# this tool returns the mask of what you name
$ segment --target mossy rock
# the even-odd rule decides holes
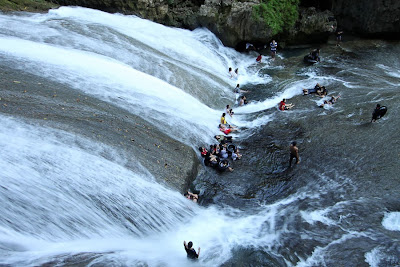
[[[38,12],[44,12],[49,10],[49,9],[58,7],[58,5],[54,4],[54,3],[42,0],[0,0],[0,10],[5,11],[17,11]]]

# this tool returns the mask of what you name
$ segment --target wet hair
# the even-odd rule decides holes
[[[284,102],[287,100],[285,99],[281,100]]]
[[[224,113],[223,112],[222,117],[225,117],[226,114]]]
[[[184,196],[188,196],[189,195],[187,191],[185,194],[184,192]]]
[[[229,67],[229,71],[232,71],[232,69],[233,68]]]
[[[215,135],[214,138],[218,140],[219,139],[221,138],[217,135]]]
[[[237,84],[237,88],[238,87],[241,85]]]
[[[200,147],[198,148],[201,153],[203,151],[203,147]]]
[[[295,142],[294,140],[292,143],[293,146],[296,146],[297,144],[296,140]]]
[[[191,248],[193,245],[192,241],[189,241],[188,244],[188,248]]]
[[[229,103],[227,106],[226,104],[226,108],[229,108],[230,107]]]
[[[376,107],[379,108],[382,106],[379,104],[377,104]]]

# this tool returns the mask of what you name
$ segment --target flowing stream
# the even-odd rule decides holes
[[[126,156],[119,149],[58,129],[43,126],[34,121],[0,113],[0,265],[12,266],[65,265],[114,266],[400,266],[400,184],[399,180],[400,144],[399,131],[400,43],[377,40],[360,40],[349,36],[340,47],[335,47],[333,39],[321,47],[321,64],[306,66],[301,59],[313,47],[284,49],[273,62],[265,55],[261,64],[255,63],[256,53],[241,53],[226,47],[207,29],[186,30],[170,28],[139,18],[75,7],[63,7],[44,14],[17,13],[0,15],[0,66],[24,71],[117,106],[148,121],[173,138],[196,147],[213,143],[213,135],[218,134],[217,125],[226,104],[233,105],[235,115],[227,121],[242,129],[233,135],[243,149],[243,160],[233,163],[234,172],[220,175],[203,166],[195,183],[208,201],[200,206],[186,200],[180,193],[159,185],[141,164],[126,167]],[[302,96],[302,88],[311,88],[318,82],[326,86],[330,95],[341,96],[335,105],[323,108],[317,107],[325,100],[316,96]],[[287,147],[294,139],[299,144],[301,163],[287,170]],[[187,261],[182,241],[192,240],[196,249],[201,246],[200,260],[196,262]],[[372,110],[377,103],[388,106],[388,114],[376,123],[370,123]],[[242,107],[235,106],[236,95],[232,92],[238,82],[245,91],[249,103]],[[292,110],[280,112],[276,106],[283,97],[296,106]],[[239,68],[239,75],[232,80],[228,74],[228,67]],[[277,182],[272,182],[271,177],[280,177]]]

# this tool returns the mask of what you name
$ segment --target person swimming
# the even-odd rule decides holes
[[[336,96],[332,96],[331,99],[327,100],[324,100],[324,103],[319,106],[320,107],[322,108],[326,106],[327,105],[331,106],[331,105],[335,104],[340,96],[334,97]]]

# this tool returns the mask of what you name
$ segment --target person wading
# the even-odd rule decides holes
[[[196,253],[195,249],[192,247],[193,245],[192,241],[189,241],[187,245],[185,240],[183,243],[184,245],[185,250],[187,254],[187,257],[190,259],[198,259],[200,252],[200,246],[198,249],[198,253]]]
[[[296,164],[299,164],[300,162],[298,148],[296,145],[298,144],[294,141],[290,146],[290,154],[289,167],[291,167],[291,165],[293,158],[296,158]]]

